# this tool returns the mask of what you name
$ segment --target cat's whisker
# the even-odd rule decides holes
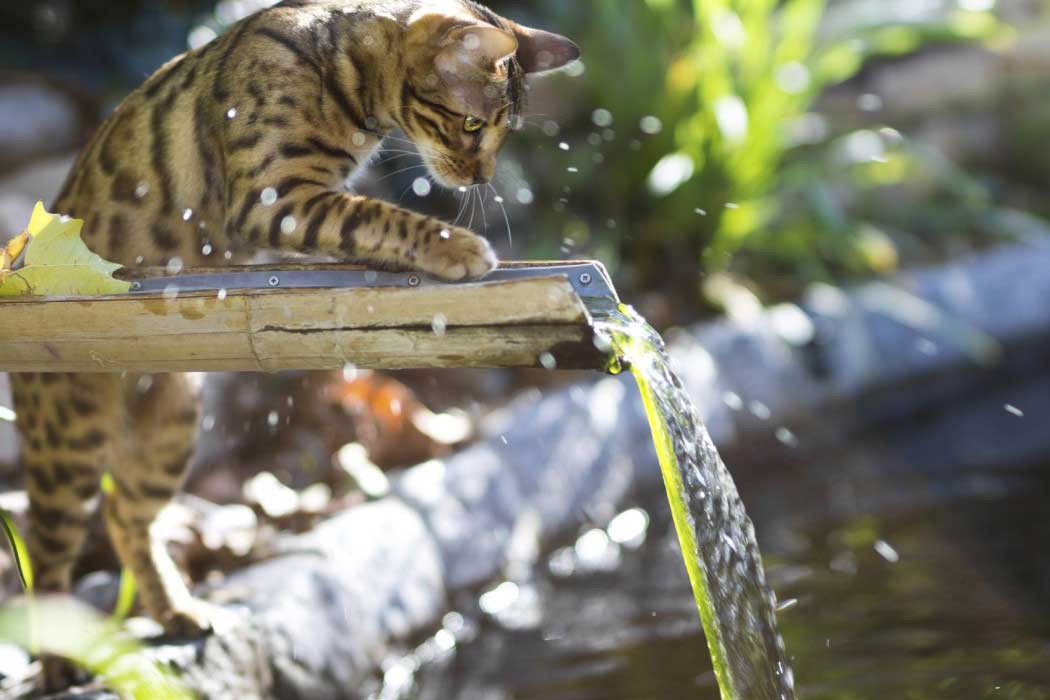
[[[412,153],[406,153],[404,154],[399,154],[388,157],[381,160],[377,161],[376,165],[383,165],[397,160],[402,159],[407,157],[418,156],[418,154]]]
[[[480,186],[476,186],[475,190],[478,194],[478,198],[482,215],[483,229],[486,233],[488,228],[487,219],[485,197],[486,190],[482,190]]]
[[[499,193],[495,186],[489,183],[488,186],[493,192],[495,201],[499,206],[503,214],[505,221],[509,246],[513,250],[513,240],[509,218],[504,202],[503,198]]]
[[[381,177],[374,181],[376,182],[381,182],[397,175],[417,169],[425,169],[425,165],[421,163],[419,163],[397,170],[396,170]]]
[[[472,225],[474,220],[476,205],[476,200],[475,198],[476,192],[473,187],[468,190],[471,206],[471,212],[469,221],[467,225],[467,229],[472,229]]]
[[[456,218],[455,218],[452,225],[458,225],[465,212],[467,200],[466,191],[461,189],[458,192],[462,195]]]

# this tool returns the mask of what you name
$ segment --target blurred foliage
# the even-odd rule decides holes
[[[177,677],[173,670],[146,655],[144,645],[122,629],[118,621],[103,617],[86,605],[67,595],[9,602],[0,608],[0,640],[10,641],[37,654],[49,654],[70,660],[97,676],[121,697],[133,700],[188,700],[194,696]]]
[[[800,282],[834,280],[895,268],[902,251],[923,253],[930,243],[919,239],[928,232],[963,231],[990,199],[983,188],[931,151],[912,144],[896,130],[874,126],[843,129],[812,110],[824,91],[853,77],[874,58],[898,57],[934,43],[982,40],[1007,31],[987,8],[966,10],[951,3],[834,3],[830,9],[823,0],[647,0],[643,2],[592,0],[567,5],[550,4],[545,24],[570,33],[585,49],[586,75],[572,85],[574,93],[585,92],[599,111],[560,122],[562,133],[586,130],[591,159],[579,159],[580,175],[545,178],[536,201],[559,198],[582,181],[592,182],[585,191],[573,191],[571,208],[585,220],[566,219],[560,228],[574,242],[587,241],[594,252],[611,248],[591,239],[614,239],[638,286],[673,291],[686,297],[697,286],[697,272],[735,271],[769,296],[796,293]],[[915,207],[893,205],[913,198],[909,186],[921,193]],[[626,148],[603,148],[609,139],[626,142]]]

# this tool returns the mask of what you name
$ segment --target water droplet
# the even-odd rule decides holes
[[[342,375],[345,382],[353,382],[357,380],[359,375],[359,370],[353,363],[347,363],[342,370]]]
[[[606,141],[610,142],[614,140],[616,136],[616,132],[612,129],[605,129],[602,133],[602,138]]]
[[[280,226],[281,232],[286,235],[290,235],[294,233],[297,227],[297,221],[295,217],[290,214],[282,219]]]
[[[206,244],[202,247],[201,251],[204,256],[208,256],[212,254],[213,248],[211,244]]]
[[[609,110],[602,108],[592,111],[592,122],[599,127],[610,127],[613,123],[613,115]]]
[[[658,117],[651,115],[643,117],[640,121],[640,128],[642,132],[651,135],[659,134],[663,128],[663,123]]]
[[[933,341],[927,338],[919,338],[916,342],[916,349],[922,354],[931,357],[935,356],[939,353],[938,346]]]
[[[1025,416],[1024,412],[1016,406],[1009,404],[1004,405],[1004,410],[1013,415],[1017,417],[1022,418]]]
[[[445,336],[447,331],[447,317],[442,314],[436,314],[432,320],[432,329],[435,335],[440,336]]]
[[[189,34],[187,42],[190,49],[195,50],[209,43],[217,37],[217,33],[211,27],[200,25],[192,29]]]
[[[549,352],[544,352],[539,357],[539,361],[542,367],[552,371],[557,369],[557,361],[553,354]]]
[[[567,168],[567,172],[572,173],[578,173],[579,171],[578,167],[572,166],[571,166]]]
[[[679,152],[666,155],[658,161],[650,173],[647,183],[650,191],[657,196],[666,196],[672,193],[692,177],[695,171],[695,165],[693,160],[688,154]]]
[[[878,540],[874,543],[873,547],[877,553],[887,561],[894,564],[900,562],[900,555],[891,545],[883,540]]]
[[[706,210],[705,210],[701,208],[697,208],[693,210],[697,215],[702,216],[706,216],[707,214]]]
[[[516,194],[516,198],[519,203],[523,205],[528,205],[534,203],[534,194],[529,188],[520,188]]]
[[[278,196],[277,190],[272,187],[267,187],[261,192],[260,199],[261,203],[266,206],[270,206],[277,202]]]
[[[227,290],[224,288],[219,290],[217,294],[217,298],[221,301],[226,299],[228,294]]]
[[[463,44],[466,49],[472,51],[479,49],[481,45],[481,42],[477,34],[471,33],[465,36],[463,40]]]
[[[278,424],[280,417],[278,411],[270,411],[267,418],[267,422],[270,427],[275,428]]]
[[[495,588],[481,595],[479,602],[481,609],[486,613],[490,615],[495,615],[508,609],[518,599],[519,593],[519,588],[517,584],[508,581],[501,584]]]
[[[232,120],[237,116],[237,109],[234,107],[230,107],[226,114],[227,119]]]
[[[135,192],[136,198],[141,199],[145,198],[149,194],[150,190],[150,186],[148,182],[144,181],[140,181],[137,186]]]
[[[857,100],[858,108],[866,112],[876,112],[883,108],[883,102],[882,98],[875,94],[871,93],[866,93],[859,96]]]
[[[415,194],[420,197],[425,197],[430,194],[432,187],[428,179],[420,177],[413,182],[412,188]]]
[[[451,232],[447,229],[442,229],[439,235],[441,239],[445,240],[449,240],[451,237]]]
[[[751,401],[748,406],[750,412],[757,418],[764,421],[770,419],[772,414],[770,408],[760,401]]]
[[[353,145],[358,146],[363,146],[366,142],[366,135],[362,132],[358,131],[353,134],[351,138]]]
[[[494,201],[499,204],[501,204],[505,201],[503,197],[498,195],[494,197]]]
[[[232,251],[226,251],[223,256],[225,260],[231,260],[233,256],[233,255]]]
[[[607,533],[613,542],[633,548],[640,546],[644,541],[649,524],[649,517],[645,510],[634,508],[619,514],[608,524]]]
[[[379,127],[379,123],[378,119],[374,116],[368,116],[365,120],[365,125],[367,129],[374,131]]]
[[[555,551],[550,557],[548,561],[548,568],[553,575],[560,578],[566,578],[574,574],[576,567],[576,558],[573,549],[568,547],[564,547]]]
[[[187,222],[191,220],[193,216],[193,210],[188,208],[183,211],[182,217],[183,221],[187,221]]]
[[[725,208],[728,209],[732,210],[739,209],[739,204],[730,202],[731,203],[726,203]]]
[[[205,432],[209,432],[213,430],[216,424],[216,420],[215,416],[211,414],[206,414],[203,418],[201,422],[201,429]]]
[[[789,429],[785,427],[776,428],[775,435],[776,439],[787,447],[797,447],[799,443],[797,436]]]
[[[591,571],[612,571],[619,565],[621,552],[618,544],[612,542],[604,530],[595,528],[583,534],[576,542],[574,548],[578,564],[581,568]]]
[[[559,149],[563,151],[569,151],[570,149],[570,145],[566,142],[560,142],[559,145]]]
[[[560,125],[556,122],[552,120],[546,120],[541,127],[544,134],[550,137],[556,137],[560,132]]]
[[[144,257],[142,256],[137,256],[135,260],[135,261],[137,265],[141,265],[144,261]]]
[[[172,257],[168,262],[166,267],[168,274],[178,274],[183,270],[184,264],[182,259],[178,257]]]
[[[728,391],[723,396],[723,401],[727,407],[734,411],[739,411],[743,409],[744,404],[742,399],[736,392]]]
[[[809,86],[811,82],[811,77],[809,69],[804,65],[797,61],[792,61],[779,66],[776,70],[774,76],[775,81],[778,87],[785,92],[791,94],[799,94],[806,90]]]

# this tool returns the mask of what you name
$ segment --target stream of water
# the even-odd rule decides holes
[[[661,336],[631,308],[624,306],[595,323],[599,333],[607,337],[620,364],[614,371],[628,368],[634,374],[647,411],[675,525],[723,699],[728,700],[787,700],[795,698],[793,675],[775,617],[775,598],[767,582],[753,527],[731,477],[683,385],[673,371]]]

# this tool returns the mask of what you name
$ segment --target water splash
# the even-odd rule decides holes
[[[754,530],[733,481],[680,379],[672,371],[662,337],[631,308],[623,306],[595,323],[599,334],[609,341],[617,358],[610,370],[616,372],[629,368],[635,377],[647,411],[674,520],[723,698],[727,700],[791,700],[795,697],[793,675],[775,617],[776,600],[766,581]]]

